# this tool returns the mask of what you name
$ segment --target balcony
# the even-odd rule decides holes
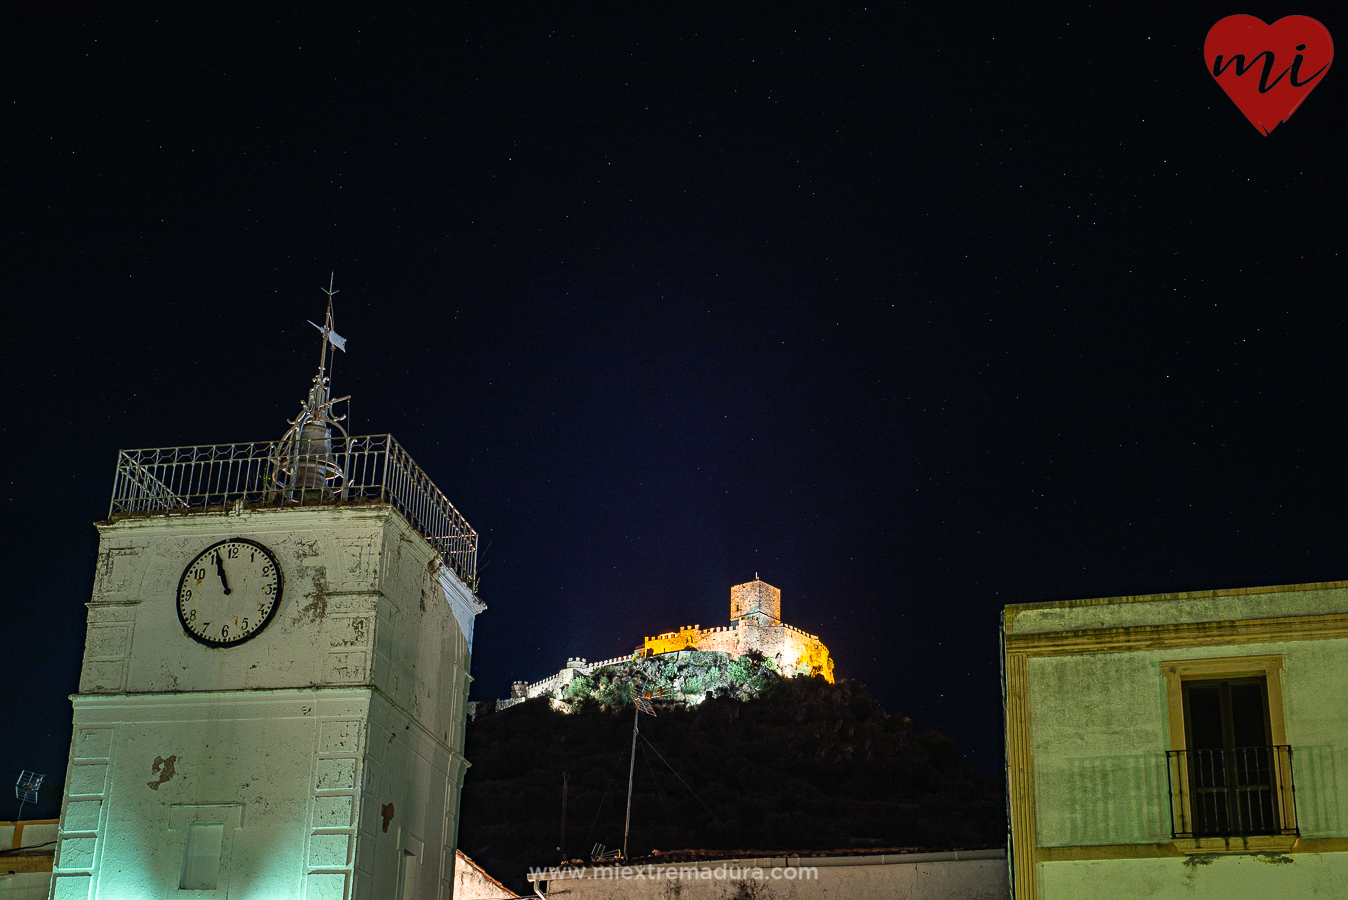
[[[227,510],[235,505],[280,507],[382,502],[392,505],[440,554],[445,564],[472,590],[476,590],[477,535],[439,489],[390,435],[347,437],[338,435],[320,440],[279,441],[132,450],[120,451],[109,516],[192,510]]]
[[[1241,838],[1255,836],[1298,836],[1291,746],[1263,746],[1221,749],[1167,751],[1172,831],[1174,839],[1200,842],[1212,838]]]

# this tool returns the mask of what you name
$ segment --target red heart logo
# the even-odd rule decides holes
[[[1266,136],[1279,124],[1286,121],[1322,79],[1333,59],[1333,43],[1327,29],[1316,20],[1305,16],[1287,16],[1270,25],[1250,15],[1233,15],[1220,20],[1210,30],[1205,41],[1204,55],[1209,71],[1246,117]]]

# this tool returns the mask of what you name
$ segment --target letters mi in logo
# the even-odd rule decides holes
[[[1270,25],[1250,15],[1233,15],[1220,20],[1210,30],[1205,41],[1204,56],[1208,70],[1245,116],[1265,136],[1288,119],[1325,75],[1333,59],[1333,44],[1327,29],[1316,20],[1305,16],[1287,16]]]

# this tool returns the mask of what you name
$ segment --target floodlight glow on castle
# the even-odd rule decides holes
[[[646,638],[638,653],[645,657],[683,650],[717,651],[739,656],[755,651],[774,661],[778,670],[785,674],[820,675],[830,682],[834,682],[834,665],[825,646],[818,637],[781,622],[781,591],[756,577],[753,581],[731,587],[731,625],[704,629],[698,625],[686,626],[677,631]]]

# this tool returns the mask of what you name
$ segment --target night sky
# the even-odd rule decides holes
[[[1010,602],[1345,579],[1343,402],[1345,73],[1333,68],[1287,124],[1262,137],[1204,71],[1203,37],[1221,16],[1309,14],[1348,41],[1338,5],[848,5],[488,4],[408,12],[313,3],[257,15],[181,4],[161,12],[30,5],[0,36],[0,273],[5,499],[0,787],[29,767],[52,775],[36,814],[57,815],[96,553],[118,449],[279,439],[315,371],[324,288],[335,271],[337,330],[349,339],[333,388],[352,395],[353,433],[393,433],[482,536],[473,698],[507,697],[511,680],[545,678],[573,655],[606,659],[676,626],[727,624],[730,586],[758,575],[782,589],[784,620],[821,636],[843,676],[866,682],[887,710],[951,735],[983,771],[1002,765],[997,612]]]

